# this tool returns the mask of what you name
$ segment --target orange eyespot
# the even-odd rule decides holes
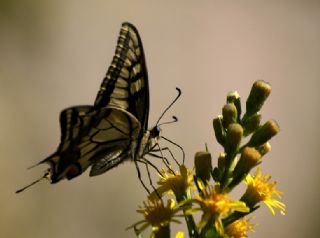
[[[69,180],[81,174],[81,169],[79,165],[77,164],[72,164],[69,168],[67,172],[66,171],[66,176],[68,180]]]

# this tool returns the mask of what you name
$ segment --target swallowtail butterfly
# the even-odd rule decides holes
[[[113,59],[104,78],[97,96],[94,105],[76,106],[68,108],[62,111],[60,115],[61,141],[56,152],[40,162],[36,165],[47,163],[51,166],[42,177],[31,184],[17,191],[17,194],[46,177],[52,183],[56,183],[65,178],[70,179],[78,176],[91,166],[90,176],[94,176],[99,175],[113,168],[126,160],[133,160],[137,167],[139,178],[145,188],[146,188],[141,179],[137,162],[142,159],[147,154],[153,151],[159,137],[160,130],[158,125],[148,130],[149,101],[149,91],[147,71],[142,43],[137,29],[131,23],[123,23],[121,29]],[[179,94],[165,111],[175,102],[182,92],[177,88]]]

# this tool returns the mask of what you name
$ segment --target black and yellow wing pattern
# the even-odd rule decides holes
[[[103,173],[123,162],[128,159],[136,160],[139,156],[143,156],[149,149],[158,135],[151,134],[148,130],[149,98],[149,91],[147,70],[142,43],[137,29],[131,23],[123,23],[121,29],[118,39],[114,57],[103,80],[96,98],[94,105],[78,106],[71,107],[62,111],[60,115],[61,141],[56,152],[37,164],[49,163],[50,167],[43,177],[31,184],[30,186],[44,178],[49,179],[51,183],[56,183],[65,178],[71,179],[83,173],[87,168],[91,166],[90,176],[98,175]],[[28,186],[16,192],[21,192]]]

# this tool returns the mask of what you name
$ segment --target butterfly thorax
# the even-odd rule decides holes
[[[149,153],[156,145],[160,136],[160,129],[158,126],[154,126],[153,128],[147,130],[143,135],[141,140],[140,141],[139,148],[137,151],[136,158],[140,158]]]

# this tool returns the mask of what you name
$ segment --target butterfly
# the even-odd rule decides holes
[[[43,176],[29,185],[17,191],[18,193],[38,182],[44,178],[48,179],[51,183],[56,183],[65,178],[69,180],[82,174],[90,166],[90,177],[102,174],[127,160],[134,161],[138,172],[138,176],[144,187],[147,188],[141,180],[138,162],[149,164],[151,163],[143,157],[156,151],[157,141],[160,136],[160,129],[158,122],[163,115],[181,95],[181,90],[177,88],[178,95],[161,116],[154,127],[148,130],[149,102],[149,93],[148,76],[143,47],[138,31],[132,24],[125,22],[121,28],[114,56],[100,87],[98,94],[93,105],[74,106],[63,110],[60,114],[61,141],[57,149],[53,154],[41,161],[34,166],[46,163],[51,166]]]

